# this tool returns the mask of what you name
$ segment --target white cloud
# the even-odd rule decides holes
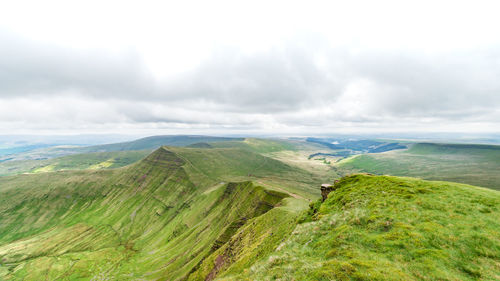
[[[154,1],[17,1],[0,5],[0,127],[8,133],[17,131],[116,132],[150,130],[156,132],[183,130],[204,131],[287,133],[368,130],[500,131],[499,115],[500,101],[500,38],[496,35],[500,20],[496,15],[497,5],[494,1],[422,1],[411,3],[403,1],[251,1],[188,1],[176,2]]]

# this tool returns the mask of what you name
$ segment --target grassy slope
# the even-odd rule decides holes
[[[212,146],[219,147],[235,147],[261,154],[302,170],[306,170],[316,178],[315,182],[319,184],[323,182],[332,182],[340,177],[331,166],[321,161],[309,159],[309,155],[320,152],[329,153],[333,152],[329,148],[315,143],[305,142],[304,140],[282,139],[263,139],[247,138],[243,141],[238,141],[220,142],[212,144]],[[300,178],[294,177],[293,179],[299,182],[304,182]],[[335,160],[340,159],[340,157],[331,157]],[[309,196],[305,195],[306,198],[312,198]],[[310,182],[309,178],[306,182]],[[317,195],[317,189],[316,193],[313,195]]]
[[[288,237],[295,227],[297,218],[307,206],[304,200],[293,198],[287,198],[284,205],[273,209],[267,213],[255,218],[243,227],[220,248],[205,259],[198,269],[189,276],[189,280],[212,280],[216,277],[242,272],[246,270],[259,260],[273,253],[282,241]]]
[[[311,209],[303,218],[304,223],[298,225],[290,237],[281,244],[274,253],[265,257],[249,268],[220,275],[222,280],[478,280],[500,280],[500,221],[500,192],[460,184],[441,182],[431,182],[407,178],[379,176],[354,175],[343,179],[336,185],[338,189],[330,194],[329,198],[323,203],[312,204]]]
[[[319,194],[318,187],[321,183],[321,178],[300,168],[288,165],[280,161],[258,154],[246,149],[234,148],[198,149],[174,147],[168,148],[175,152],[187,162],[186,167],[193,181],[199,184],[208,185],[213,185],[223,181],[240,181],[251,180],[264,185],[269,188],[279,187],[300,197],[311,199],[316,198]]]
[[[262,156],[240,149],[208,149],[176,148],[171,151],[162,148],[134,165],[118,169],[91,171],[67,171],[0,178],[0,279],[15,280],[19,279],[32,280],[87,280],[93,278],[106,278],[152,280],[163,278],[175,280],[187,276],[203,259],[223,245],[241,227],[247,225],[253,218],[265,213],[268,219],[286,218],[293,219],[304,204],[304,200],[288,198],[276,212],[273,208],[285,195],[279,192],[265,190],[246,181],[224,184],[220,181],[252,179],[260,179],[265,182],[284,183],[292,180],[280,178],[280,174],[307,178],[307,173]],[[276,241],[271,240],[266,244],[269,251]],[[312,194],[310,190],[305,189],[304,194]]]
[[[297,145],[289,141],[284,140],[272,139],[244,138],[244,140],[219,142],[213,143],[211,145],[218,148],[239,148],[262,154],[274,152],[278,151],[289,150],[293,151],[297,150]]]
[[[500,146],[483,145],[439,144],[424,143],[413,145],[410,150],[377,154],[361,155],[341,162],[339,166],[341,170],[355,172],[366,172],[378,174],[387,174],[399,176],[405,176],[418,177],[433,180],[443,180],[470,184],[487,187],[495,189],[500,189],[500,151]]]

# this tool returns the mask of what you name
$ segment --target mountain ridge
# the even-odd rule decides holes
[[[500,214],[500,194],[495,191],[451,182],[432,182],[409,178],[355,174],[341,178],[323,203],[319,199],[308,204],[307,198],[315,199],[319,197],[318,179],[301,170],[247,149],[235,148],[187,148],[162,146],[137,163],[124,167],[109,170],[65,171],[4,177],[0,178],[0,279],[11,280],[166,280],[395,280],[446,279],[455,280],[496,279],[500,273],[495,261],[500,258],[500,225],[496,219]],[[296,192],[305,196],[292,196]]]
[[[130,273],[137,278],[148,276],[154,280],[166,275],[175,280],[187,276],[204,257],[225,243],[234,232],[254,217],[258,217],[272,209],[288,194],[267,190],[248,181],[228,182],[205,194],[206,187],[192,182],[184,159],[166,147],[161,147],[139,162],[123,168],[98,171],[71,171],[7,177],[0,179],[0,191],[5,199],[0,215],[0,245],[1,277],[8,280],[39,280],[40,274],[51,279],[90,279],[100,275],[122,279]],[[67,265],[75,262],[78,266],[72,266],[68,272]]]

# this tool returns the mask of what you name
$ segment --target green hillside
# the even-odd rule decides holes
[[[322,183],[322,179],[316,175],[299,168],[245,149],[233,148],[199,149],[176,147],[169,147],[169,150],[173,151],[186,162],[185,169],[189,174],[192,181],[201,185],[213,185],[222,181],[226,182],[231,181],[243,181],[250,180],[262,185],[267,188],[278,190],[284,192],[283,188],[294,196],[309,199],[316,198],[319,194],[317,187]]]
[[[269,216],[275,219],[282,215],[292,222],[306,205],[304,199],[295,199],[284,193],[263,188],[246,180],[251,179],[284,191],[288,190],[286,183],[294,179],[284,178],[288,175],[308,179],[308,174],[277,161],[240,149],[210,149],[211,154],[206,154],[207,149],[183,148],[172,149],[160,148],[143,160],[130,166],[107,170],[66,171],[14,176],[0,178],[0,280],[83,280],[98,279],[132,280],[183,279],[197,268],[204,258],[227,242],[237,230],[272,210]],[[294,188],[313,195],[313,184],[309,184],[309,191],[304,184]],[[274,240],[266,243],[264,238],[260,243],[273,245]],[[283,237],[288,233],[283,230],[277,237]],[[237,178],[239,182],[228,182]]]
[[[294,230],[289,238],[283,241],[274,252],[247,268],[227,271],[218,276],[222,280],[500,280],[500,208],[500,192],[459,184],[443,182],[431,182],[407,178],[383,176],[353,175],[342,179],[324,203],[316,202]],[[211,263],[223,263],[228,252],[221,248],[204,261],[209,269]],[[246,240],[240,240],[230,247],[238,249],[238,244],[245,244]],[[238,235],[244,237],[245,228]],[[202,267],[203,273],[209,272]]]
[[[412,145],[409,150],[374,154],[359,155],[339,163],[339,169],[345,173],[358,172],[365,172],[377,174],[386,174],[398,176],[404,176],[417,177],[432,180],[443,180],[464,183],[496,189],[500,189],[500,150],[500,146],[490,145],[456,144],[447,144],[420,143]]]
[[[113,169],[95,169],[49,172],[0,177],[0,280],[478,280],[494,280],[500,277],[500,209],[500,192],[461,184],[384,176],[355,175],[342,178],[325,202],[315,201],[319,196],[319,184],[324,181],[315,174],[262,155],[247,148],[196,147],[162,147],[132,165]]]

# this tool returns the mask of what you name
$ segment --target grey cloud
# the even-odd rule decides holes
[[[14,36],[0,30],[0,58],[0,96],[4,97],[24,95],[56,95],[67,92],[73,92],[84,95],[101,97],[118,96],[135,96],[139,93],[148,93],[154,91],[155,82],[146,70],[137,54],[132,51],[121,55],[117,55],[101,50],[75,50],[32,41]]]
[[[494,46],[488,49],[428,53],[415,50],[389,51],[359,48],[355,53],[348,46],[331,48],[325,42],[315,37],[309,42],[299,39],[286,43],[283,47],[254,53],[245,53],[236,48],[219,48],[196,68],[177,77],[159,80],[149,73],[139,54],[132,52],[116,54],[100,50],[74,50],[33,42],[0,31],[0,101],[22,97],[33,97],[35,103],[39,98],[74,96],[75,119],[81,109],[82,122],[99,123],[98,118],[91,118],[90,108],[78,109],[78,100],[106,104],[110,113],[102,116],[114,122],[147,123],[211,124],[218,126],[253,127],[280,124],[291,126],[320,126],[337,123],[382,124],[389,126],[395,122],[418,123],[425,119],[465,122],[475,120],[496,123],[500,101],[500,49]],[[34,119],[35,112],[24,117]],[[14,118],[23,118],[21,113]]]
[[[331,88],[330,82],[320,70],[316,68],[308,54],[296,52],[289,54],[272,51],[268,53],[253,55],[243,55],[237,52],[230,51],[218,54],[193,72],[182,79],[171,84],[168,88],[170,92],[176,92],[185,98],[191,99],[202,98],[222,105],[228,110],[234,111],[272,113],[278,111],[295,110],[309,99],[314,99],[314,88],[321,86]]]
[[[500,80],[493,78],[500,74],[500,53],[499,49],[492,48],[473,52],[468,51],[432,54],[402,53],[389,53],[385,52],[376,54],[372,53],[360,56],[354,61],[357,75],[371,80],[379,88],[374,90],[375,99],[374,103],[378,108],[396,115],[417,115],[421,114],[444,115],[452,111],[466,113],[472,109],[473,113],[477,108],[489,109],[496,108],[500,103]]]
[[[273,112],[293,109],[313,96],[315,88],[322,88],[330,82],[314,65],[309,54],[299,50],[274,51],[251,55],[243,55],[238,50],[224,49],[216,51],[212,57],[201,64],[199,68],[185,74],[178,79],[158,81],[147,70],[137,54],[115,55],[97,50],[70,50],[59,47],[41,44],[37,44],[0,32],[0,41],[5,43],[0,48],[0,56],[4,58],[0,63],[0,96],[9,97],[24,95],[60,95],[68,92],[90,97],[107,98],[118,98],[130,100],[145,100],[161,102],[172,102],[200,100],[218,104],[228,110],[239,112]]]

